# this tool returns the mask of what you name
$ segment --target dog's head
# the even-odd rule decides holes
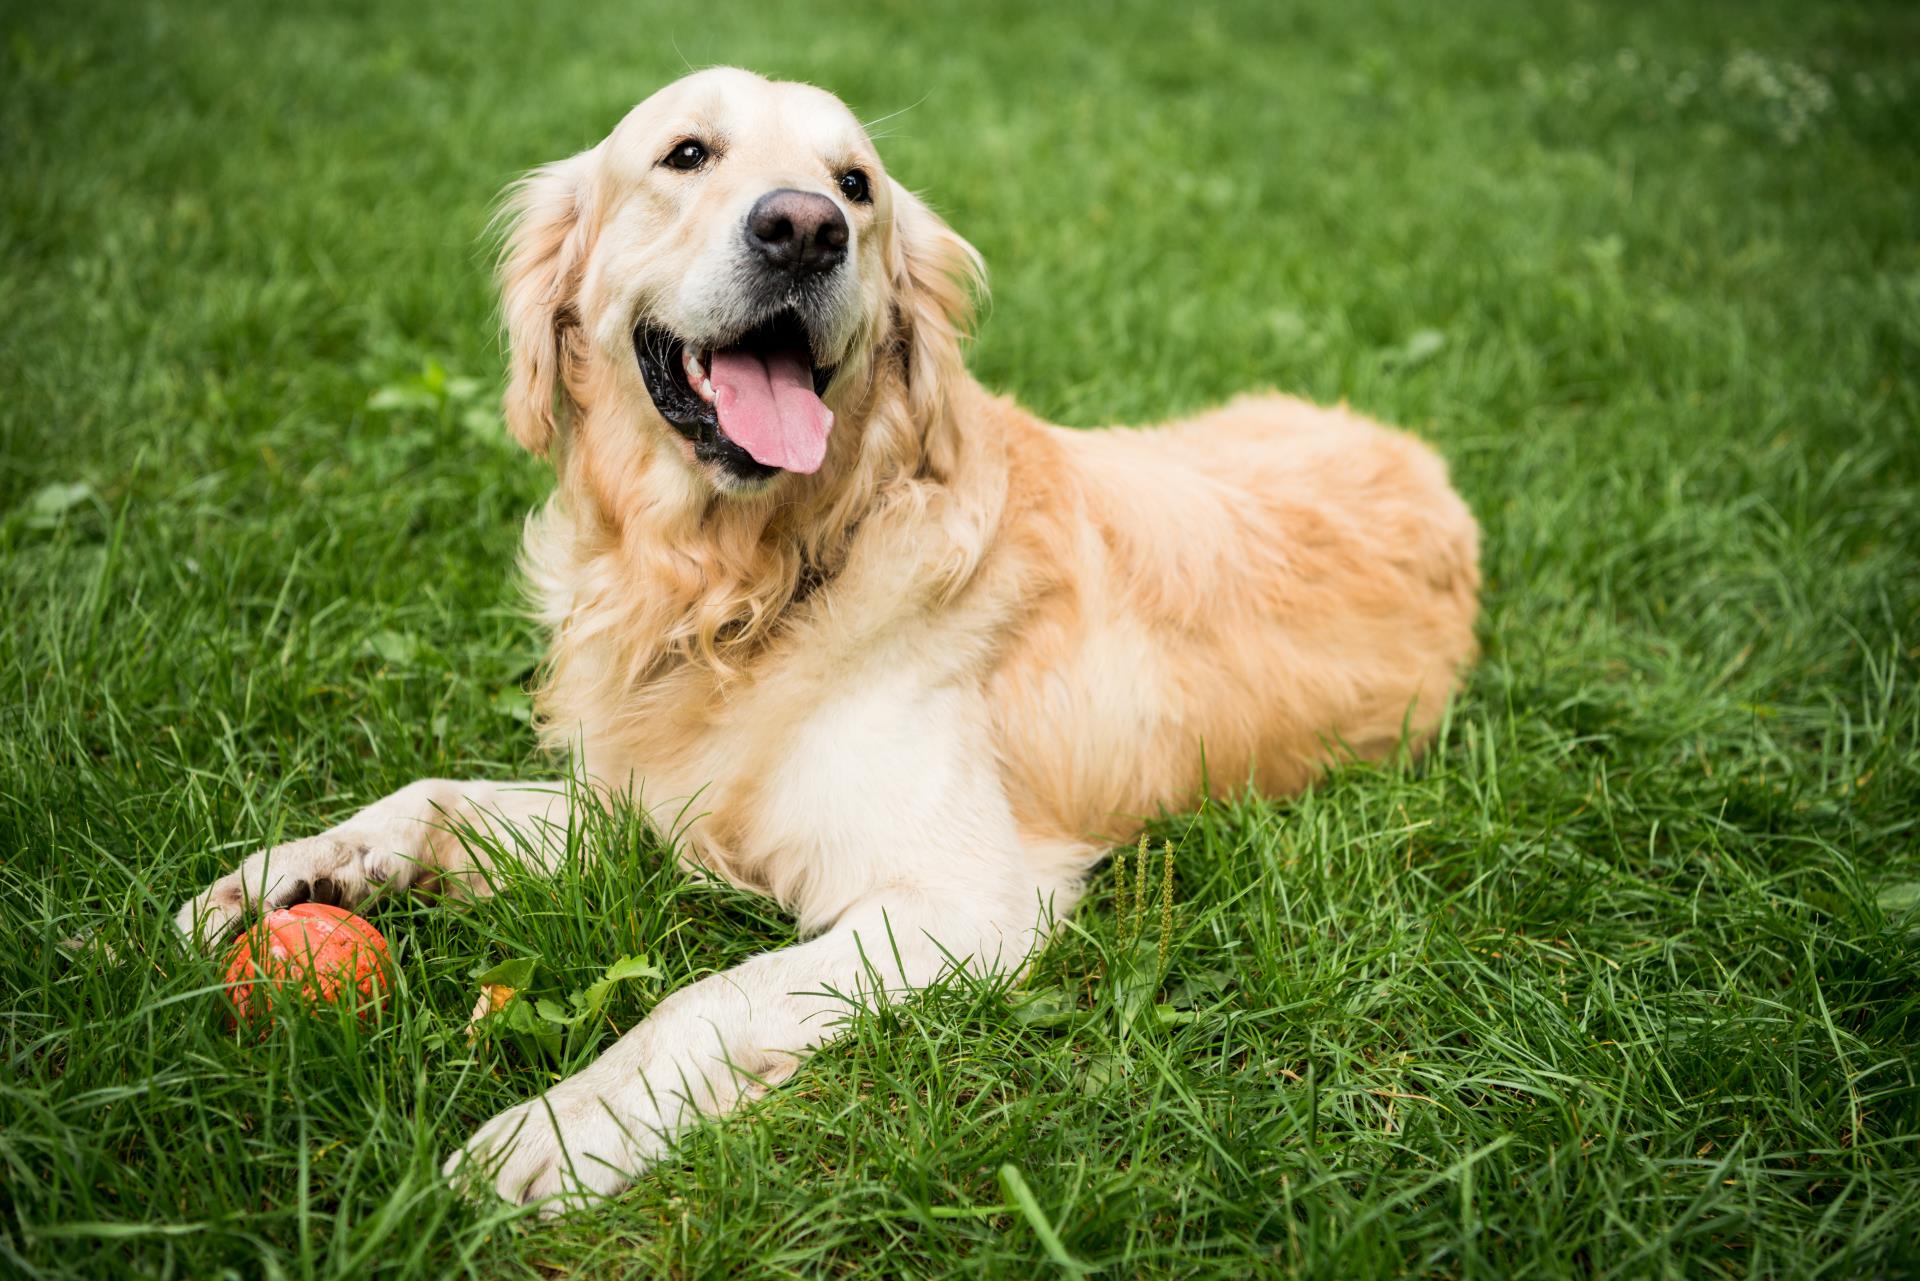
[[[876,397],[888,386],[917,401],[932,397],[958,370],[958,336],[970,318],[978,255],[912,195],[889,178],[860,122],[839,99],[819,89],[722,68],[689,75],[641,102],[596,148],[532,172],[512,193],[501,282],[511,368],[506,404],[510,427],[527,448],[544,453],[563,432],[637,433],[634,458],[671,454],[702,489],[738,494],[762,493],[785,477],[853,465]]]

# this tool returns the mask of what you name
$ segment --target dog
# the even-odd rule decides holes
[[[1374,758],[1429,740],[1476,647],[1478,527],[1429,447],[1354,413],[1269,393],[1161,428],[1079,431],[1048,425],[970,378],[962,349],[984,281],[980,255],[887,171],[855,114],[827,91],[714,68],[659,89],[590,150],[535,170],[509,192],[500,282],[510,372],[504,414],[519,443],[554,463],[556,491],[525,529],[523,568],[551,642],[538,701],[543,732],[588,784],[420,780],[320,834],[254,854],[180,909],[179,928],[206,943],[252,912],[313,899],[359,908],[413,884],[483,889],[490,835],[553,867],[574,808],[628,796],[681,838],[689,866],[774,897],[807,938],[674,992],[587,1069],[487,1122],[446,1161],[449,1176],[553,1214],[626,1188],[701,1114],[720,1115],[782,1081],[846,1019],[848,1000],[893,1001],[962,965],[982,975],[1017,973],[1100,861],[1155,813],[1194,805],[1210,785],[1294,793],[1339,759]]]

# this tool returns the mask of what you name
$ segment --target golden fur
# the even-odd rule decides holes
[[[1354,414],[1279,396],[1249,397],[1208,415],[1153,430],[1062,431],[983,391],[966,372],[959,351],[981,283],[978,255],[911,195],[895,190],[891,224],[880,227],[891,323],[864,331],[859,362],[829,397],[840,415],[827,468],[749,500],[689,487],[685,459],[664,426],[636,431],[630,356],[619,350],[605,363],[587,340],[577,281],[603,235],[591,180],[572,178],[562,199],[550,167],[521,188],[502,276],[515,362],[508,403],[517,434],[537,450],[557,440],[558,494],[527,532],[526,563],[553,638],[540,712],[554,744],[580,748],[591,777],[618,787],[640,780],[662,804],[701,794],[692,840],[703,864],[765,888],[738,834],[752,826],[756,770],[738,768],[739,753],[773,755],[831,688],[840,656],[903,628],[925,636],[947,678],[976,686],[990,706],[994,755],[1024,838],[1068,874],[1083,870],[1147,816],[1198,801],[1203,750],[1212,787],[1295,791],[1341,750],[1372,758],[1430,732],[1474,646],[1478,531],[1430,449]],[[710,776],[685,769],[720,722],[751,726]]]
[[[720,1113],[781,1078],[837,1026],[845,993],[890,1000],[961,964],[1003,972],[1021,964],[1106,850],[1158,811],[1192,806],[1205,788],[1294,791],[1344,753],[1373,758],[1429,736],[1475,647],[1477,530],[1431,449],[1356,414],[1268,394],[1153,430],[1064,431],[983,390],[966,372],[960,348],[982,280],[978,255],[885,172],[858,122],[831,94],[725,69],[690,76],[643,102],[596,148],[536,171],[511,194],[500,284],[511,359],[506,414],[519,440],[554,459],[558,489],[526,531],[524,565],[551,636],[540,722],[598,792],[635,795],[703,868],[777,897],[815,937],[676,991],[589,1068],[491,1120],[448,1160],[449,1171],[554,1210],[619,1189],[660,1156],[696,1113]],[[741,230],[751,202],[777,189],[827,195],[847,217],[849,246],[808,329],[835,418],[820,471],[752,483],[699,455],[656,410],[634,355],[637,324],[719,345],[742,331]],[[215,936],[251,909],[320,897],[361,906],[396,888],[484,868],[487,848],[458,835],[475,827],[551,865],[579,793],[545,784],[429,780],[413,783],[325,832],[256,853],[180,910],[181,928]],[[661,158],[692,137],[711,151],[696,173],[667,168]],[[873,177],[871,203],[834,194],[850,166]]]

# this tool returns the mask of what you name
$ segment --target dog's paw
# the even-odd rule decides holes
[[[355,910],[386,889],[401,887],[415,878],[418,867],[389,832],[348,827],[259,851],[180,908],[175,923],[184,936],[210,945],[220,940],[244,915],[314,901]]]
[[[490,1191],[510,1204],[539,1204],[542,1217],[550,1217],[585,1207],[630,1187],[642,1162],[645,1132],[635,1130],[635,1121],[583,1082],[569,1080],[543,1096],[507,1109],[484,1124],[444,1163],[443,1174],[468,1193]]]

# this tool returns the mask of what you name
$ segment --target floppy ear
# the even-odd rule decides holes
[[[560,426],[577,408],[568,389],[582,352],[583,333],[576,297],[591,232],[588,174],[594,150],[532,170],[509,190],[500,217],[508,226],[498,270],[504,328],[509,353],[509,384],[503,401],[507,423],[520,443],[535,454],[546,454]]]
[[[894,227],[893,252],[899,312],[899,343],[903,356],[910,404],[917,418],[925,424],[939,411],[947,386],[964,372],[960,343],[972,328],[977,300],[986,296],[986,272],[980,254],[919,199],[890,178]]]

